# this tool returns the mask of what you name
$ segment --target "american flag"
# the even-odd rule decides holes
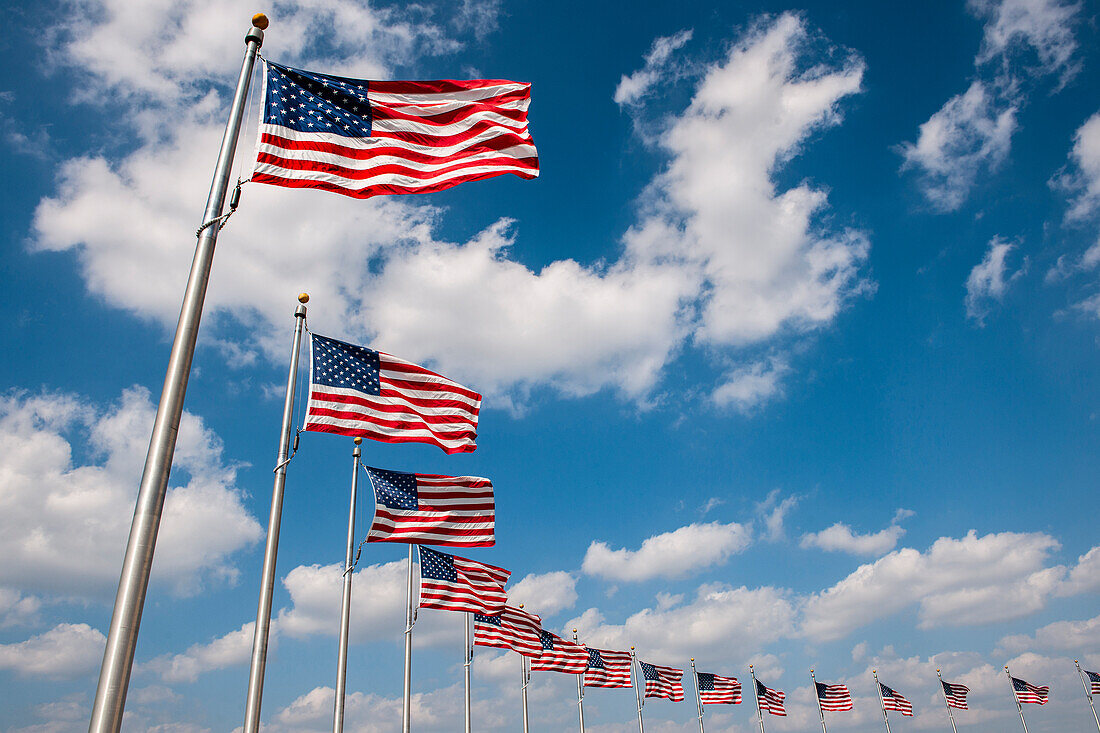
[[[911,702],[891,688],[879,682],[884,710],[891,710],[899,712],[904,716],[913,716],[913,707]]]
[[[584,686],[601,687],[628,688],[632,687],[631,676],[631,656],[629,652],[606,650],[586,647],[588,658],[583,680]]]
[[[769,688],[757,680],[756,683],[756,692],[760,710],[768,712],[773,715],[780,716],[786,716],[784,705],[785,693]]]
[[[639,661],[642,669],[642,676],[645,682],[644,697],[655,697],[664,698],[674,702],[684,701],[684,693],[681,681],[683,674],[683,670]]]
[[[1100,694],[1100,673],[1092,672],[1087,670],[1083,670],[1089,681],[1090,685],[1090,694],[1095,695]]]
[[[495,514],[493,488],[490,480],[477,477],[455,477],[427,474],[415,474],[365,467],[377,497],[375,515],[367,537],[369,542],[430,543],[436,545],[455,547],[491,546],[495,544]]]
[[[543,650],[540,636],[541,626],[541,618],[522,609],[506,605],[499,616],[487,616],[475,613],[474,622],[474,641],[475,645],[509,649],[530,657],[538,657]]]
[[[941,679],[941,683],[948,706],[964,710],[968,709],[967,696],[970,690],[967,686],[960,684],[943,682]]]
[[[501,568],[421,547],[419,551],[421,577],[419,599],[419,607],[454,611],[480,613],[488,616],[500,614],[506,604],[507,596],[504,587],[511,572]]]
[[[742,700],[741,683],[735,678],[725,677],[710,673],[697,673],[700,700],[702,704],[740,704]]]
[[[527,125],[530,84],[501,80],[367,81],[315,73],[266,62],[265,105],[257,143],[257,160],[251,180],[275,185],[323,189],[362,199],[379,194],[423,193],[442,190],[466,182],[511,173],[527,180],[539,176],[538,156]]]
[[[815,683],[818,700],[823,711],[845,711],[852,710],[853,706],[853,702],[849,690],[846,685],[833,685],[821,683]]]
[[[1019,678],[1011,677],[1013,687],[1017,700],[1021,703],[1032,703],[1042,705],[1046,704],[1048,700],[1049,690],[1049,686],[1034,686]]]
[[[480,394],[427,369],[382,352],[313,334],[311,356],[311,384],[304,430],[364,437],[388,443],[416,442],[434,444],[450,454],[475,451],[478,419],[482,398]]]
[[[549,631],[541,630],[540,637],[542,648],[541,654],[531,659],[531,671],[554,671],[575,674],[580,674],[584,672],[588,661],[588,652],[584,646],[567,641]]]

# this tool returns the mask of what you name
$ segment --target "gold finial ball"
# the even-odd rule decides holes
[[[355,437],[353,441],[355,445],[360,445],[362,442],[362,438],[360,437]]]
[[[257,13],[252,18],[252,25],[261,30],[266,30],[269,25],[269,19],[264,13]]]
[[[579,629],[575,628],[573,629],[573,633],[577,633]]]
[[[310,298],[309,293],[301,292],[297,297],[298,301],[303,304],[308,303]]]

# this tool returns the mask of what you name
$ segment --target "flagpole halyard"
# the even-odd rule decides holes
[[[1008,677],[1013,694],[1013,698],[1017,706],[1024,732],[1024,733],[1028,733],[1026,722],[1023,712],[1023,709],[1014,685],[1011,674],[1007,665],[1004,668],[1006,672],[1006,676]]]
[[[580,733],[585,733],[585,726],[583,704],[583,689],[584,672],[577,675],[578,698],[579,726]],[[574,644],[578,644],[578,629],[574,628],[572,631]]]
[[[343,588],[341,606],[341,622],[339,642],[337,678],[335,695],[333,733],[342,733],[344,725],[347,657],[349,638],[352,586],[353,555],[355,547],[355,528],[358,474],[360,462],[362,437],[354,438],[352,479],[350,493],[346,557],[343,578]]]
[[[1086,697],[1098,728],[1100,732],[1100,717],[1097,716],[1097,713],[1094,705],[1092,693],[1083,673],[1078,660],[1075,659],[1074,662],[1083,685]]]
[[[937,676],[940,683],[940,689],[945,701],[953,733],[958,733],[953,716],[953,714],[942,679],[941,670],[937,669]]]
[[[703,710],[699,685],[698,673],[695,664],[694,658],[691,658],[691,665],[695,684],[695,688],[697,699],[697,708],[700,733],[705,733],[703,719]]]
[[[89,726],[90,733],[116,733],[120,731],[140,624],[186,391],[197,339],[219,226],[215,224],[200,231],[179,317],[152,432],[122,567]],[[220,149],[204,213],[203,224],[221,216],[256,55],[263,42],[263,28],[267,27],[267,17],[257,13],[245,38],[246,50]]]
[[[816,700],[819,711],[820,720],[823,731],[823,733],[827,733],[826,723],[823,712],[820,696],[818,693],[816,679],[813,669],[811,667],[810,671],[814,695]]]
[[[880,707],[882,711],[885,725],[886,733],[890,733],[890,728],[887,711],[885,707],[885,703],[882,694],[882,689],[877,676],[877,670],[871,670],[875,681],[876,689],[880,702]]]

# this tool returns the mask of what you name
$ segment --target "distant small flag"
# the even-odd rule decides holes
[[[502,612],[507,600],[505,585],[511,573],[505,569],[429,549],[421,546],[419,550],[421,580],[419,598],[419,607],[462,612],[480,613],[488,616],[497,615]]]
[[[540,633],[542,650],[540,655],[531,659],[531,671],[554,671],[572,674],[584,674],[588,659],[588,652],[584,646],[567,641],[556,635],[543,629]]]
[[[455,477],[427,474],[406,473],[368,467],[366,471],[375,491],[376,501],[375,515],[367,537],[369,542],[394,542],[459,547],[493,546],[495,542],[495,509],[492,483],[487,479],[476,477]]]
[[[698,687],[700,698],[702,704],[740,704],[742,700],[741,683],[735,678],[725,677],[710,673],[698,673]]]
[[[1090,691],[1092,695],[1100,694],[1100,673],[1092,672],[1087,670],[1083,670],[1088,678],[1090,685]]]
[[[913,708],[911,702],[891,688],[879,682],[884,709],[900,712],[904,716],[913,716]]]
[[[785,693],[777,690],[773,690],[757,680],[756,682],[757,694],[760,710],[765,711],[773,715],[780,716],[786,716],[784,704],[785,697]]]
[[[645,682],[644,697],[655,697],[664,698],[674,702],[684,701],[684,693],[682,685],[683,670],[639,661],[642,669],[642,676]]]
[[[1042,705],[1046,704],[1048,700],[1049,690],[1049,686],[1034,686],[1019,678],[1012,677],[1012,684],[1017,700],[1021,703],[1030,703]]]
[[[405,360],[360,346],[313,334],[311,354],[311,383],[304,430],[364,437],[387,443],[415,442],[433,444],[450,454],[475,451],[481,395],[447,378]]]
[[[541,654],[542,646],[540,635],[541,627],[541,618],[522,609],[506,605],[500,615],[491,617],[475,613],[474,622],[474,641],[475,645],[509,649],[530,657],[536,657]]]
[[[967,696],[970,690],[967,686],[961,684],[945,682],[941,681],[944,693],[948,706],[964,710],[968,709]]]
[[[819,702],[823,711],[845,711],[852,710],[853,706],[853,702],[849,690],[846,685],[832,684],[816,683],[816,689]]]
[[[631,674],[631,657],[629,652],[624,652],[591,648],[587,648],[588,658],[583,680],[584,686],[597,687],[628,688],[632,687]]]

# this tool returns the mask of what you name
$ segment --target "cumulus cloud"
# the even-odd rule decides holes
[[[6,447],[0,458],[0,501],[6,508],[0,515],[0,555],[6,558],[0,569],[0,582],[56,597],[106,599],[115,588],[155,410],[145,389],[124,390],[118,403],[98,406],[70,393],[14,394],[0,397],[0,438]],[[232,555],[254,544],[261,536],[261,527],[243,505],[241,491],[235,486],[237,466],[224,459],[222,441],[191,413],[184,413],[177,442],[171,486],[166,497],[152,575],[153,582],[167,582],[180,594],[196,593],[206,581],[235,582],[237,574]],[[74,444],[88,446],[95,460],[74,460]]]
[[[763,404],[780,393],[781,389],[780,379],[789,369],[785,361],[774,359],[767,361],[762,361],[738,368],[726,374],[723,382],[712,392],[711,400],[720,407],[731,407],[742,412],[749,412]]]
[[[828,551],[836,551],[859,555],[880,555],[893,549],[905,532],[904,528],[894,524],[878,532],[863,534],[856,533],[847,525],[839,522],[819,532],[804,534],[799,545],[804,548],[816,548]]]
[[[50,630],[21,642],[0,645],[0,669],[12,670],[24,676],[42,676],[54,678],[79,678],[95,670],[102,660],[106,637],[99,631],[86,624],[61,623]]]
[[[693,33],[691,29],[685,29],[671,36],[660,37],[655,40],[646,56],[643,68],[622,77],[614,93],[614,101],[620,105],[634,105],[640,103],[653,87],[666,76],[672,54],[691,40]]]
[[[1067,652],[1078,654],[1087,653],[1100,653],[1100,615],[1089,619],[1073,621],[1060,621],[1048,624],[1036,630],[1035,635],[1012,635],[1004,637],[998,642],[998,649],[1008,653],[1018,653],[1038,649]]]
[[[523,603],[530,610],[540,614],[543,618],[573,607],[578,599],[576,588],[576,578],[570,573],[562,571],[556,571],[540,574],[530,574],[507,589],[510,604]]]
[[[203,673],[246,663],[250,658],[255,630],[255,622],[247,622],[241,628],[203,644],[194,644],[183,653],[159,657],[149,662],[145,667],[158,674],[167,682],[193,682]]]
[[[1010,254],[1017,246],[996,236],[990,241],[989,246],[981,262],[973,268],[966,281],[966,294],[965,301],[967,316],[980,326],[984,326],[984,320],[988,314],[992,303],[1001,301],[1009,285],[1014,280],[1026,273],[1027,261],[1015,273],[1009,274],[1007,260]]]
[[[583,561],[582,570],[587,574],[614,581],[635,582],[659,578],[674,578],[683,577],[704,568],[723,563],[733,554],[744,550],[751,541],[751,528],[741,524],[712,522],[708,523],[695,523],[645,539],[638,550],[620,549],[612,550],[606,542],[596,540],[590,544]]]
[[[0,629],[12,626],[22,626],[34,623],[42,602],[36,597],[26,595],[15,589],[0,587]]]
[[[788,514],[800,501],[800,497],[793,495],[781,498],[781,492],[777,489],[773,489],[763,501],[757,504],[756,511],[764,527],[763,537],[771,541],[777,541],[782,539],[786,536],[785,521]]]

